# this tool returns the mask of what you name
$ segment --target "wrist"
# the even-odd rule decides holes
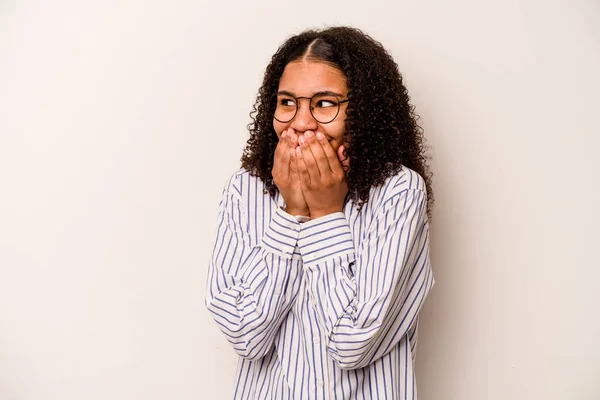
[[[283,210],[290,215],[295,216],[310,217],[311,215],[310,210],[307,208],[302,208],[287,207],[283,208]]]
[[[343,212],[343,208],[336,208],[334,209],[316,210],[310,211],[311,219],[314,219],[312,220],[322,217],[335,213],[339,212]]]

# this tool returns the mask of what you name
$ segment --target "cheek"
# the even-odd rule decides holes
[[[280,138],[283,131],[287,128],[288,124],[284,124],[277,121],[278,120],[273,120],[273,127],[278,137]]]
[[[336,148],[343,143],[343,139],[345,130],[345,125],[343,121],[340,121],[338,124],[337,121],[334,125],[333,123],[325,126],[325,130],[326,134],[330,137],[330,141]]]

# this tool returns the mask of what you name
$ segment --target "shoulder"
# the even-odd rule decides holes
[[[410,192],[418,192],[426,196],[427,193],[425,180],[416,172],[408,167],[402,166],[401,170],[394,175],[386,179],[384,183],[379,189],[379,199],[384,202]]]
[[[253,194],[263,194],[265,187],[263,181],[258,177],[251,174],[251,172],[245,169],[239,169],[230,176],[225,184],[224,193],[238,198],[243,199]]]
[[[369,200],[354,214],[356,219],[359,215],[364,217],[363,221],[369,228],[365,231],[371,231],[371,227],[375,227],[375,229],[385,229],[396,222],[401,220],[406,221],[419,221],[419,223],[427,224],[427,193],[425,181],[417,172],[404,166],[393,175],[389,177],[380,185],[373,187],[370,192]]]
[[[397,173],[386,179],[382,185],[372,188],[368,202],[365,205],[365,212],[372,215],[378,215],[383,216],[393,211],[394,215],[398,215],[406,213],[413,213],[426,215],[427,193],[425,181],[418,173],[404,166]]]

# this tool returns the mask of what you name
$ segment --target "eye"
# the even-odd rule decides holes
[[[330,99],[317,99],[319,100],[315,101],[315,107],[318,108],[338,107],[338,103],[336,100]]]
[[[294,99],[286,98],[280,98],[278,102],[280,106],[287,107],[295,107],[296,105]]]

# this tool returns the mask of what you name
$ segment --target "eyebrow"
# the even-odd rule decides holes
[[[341,94],[333,91],[320,91],[315,93],[314,92],[313,96],[318,95],[331,95],[339,97],[345,97]],[[293,93],[288,91],[283,90],[276,93],[279,95],[287,95],[291,97],[305,97],[303,96],[297,96]]]

